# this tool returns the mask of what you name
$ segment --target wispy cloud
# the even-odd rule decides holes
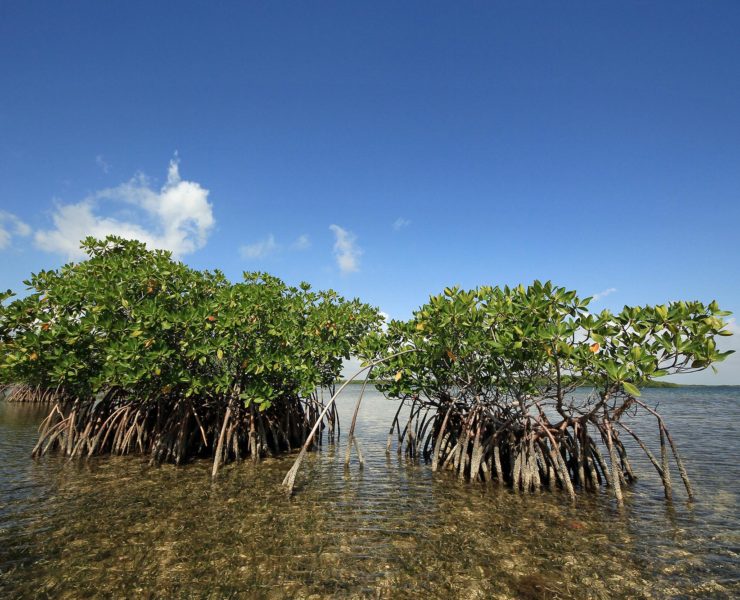
[[[400,217],[394,221],[392,226],[394,231],[399,231],[406,227],[407,227],[411,224],[410,220]]]
[[[617,288],[608,288],[602,291],[595,294],[593,294],[592,299],[594,301],[598,301],[602,299],[607,296],[608,296],[617,291]]]
[[[95,159],[96,165],[106,174],[110,173],[111,166],[103,157],[102,155],[97,155]]]
[[[0,210],[0,251],[10,246],[14,236],[19,236],[24,237],[30,235],[31,229],[28,225],[12,213]]]
[[[353,233],[335,224],[331,224],[330,229],[335,234],[335,241],[333,250],[337,263],[342,274],[347,274],[359,271],[359,258],[363,251],[357,246],[356,237]]]
[[[208,200],[209,192],[198,183],[182,180],[179,171],[179,161],[176,155],[169,165],[166,183],[158,191],[152,188],[150,180],[140,173],[128,182],[113,188],[102,190],[77,203],[57,205],[52,216],[54,228],[35,232],[35,242],[38,247],[47,251],[62,254],[71,259],[83,258],[84,254],[79,247],[80,240],[88,236],[100,238],[111,235],[137,239],[146,243],[151,248],[169,249],[176,257],[191,253],[205,245],[215,223],[212,207]]]
[[[292,249],[300,251],[306,250],[311,247],[311,242],[309,236],[306,234],[302,234],[295,240],[291,246]]]
[[[273,234],[269,234],[265,239],[249,244],[242,245],[239,250],[241,256],[245,259],[260,259],[287,251],[305,251],[311,247],[311,242],[309,236],[305,234],[300,235],[291,243],[287,246],[278,242]]]
[[[241,246],[240,251],[242,258],[249,259],[257,259],[265,257],[275,253],[279,248],[272,233],[266,239],[254,243]]]

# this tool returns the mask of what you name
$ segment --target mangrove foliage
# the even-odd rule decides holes
[[[242,282],[230,283],[221,272],[198,271],[173,260],[169,252],[149,250],[141,243],[108,236],[105,240],[86,239],[83,245],[89,259],[35,274],[26,283],[30,291],[26,297],[3,304],[0,314],[0,382],[9,388],[10,397],[52,401],[50,413],[43,423],[34,456],[57,450],[71,457],[135,453],[150,455],[153,462],[181,463],[193,457],[213,457],[215,473],[222,462],[249,457],[255,459],[300,447],[323,408],[322,389],[332,388],[341,371],[343,359],[350,357],[360,340],[380,325],[379,311],[357,300],[346,300],[332,291],[313,291],[307,283],[294,288],[265,273],[245,273]],[[333,437],[338,423],[334,409],[325,413],[321,429]]]
[[[383,329],[380,311],[356,299],[348,301],[331,291],[313,291],[307,283],[294,288],[265,273],[244,273],[242,282],[230,283],[220,271],[198,271],[174,260],[169,252],[149,250],[139,242],[112,237],[83,241],[89,259],[30,276],[27,296],[13,300],[9,291],[0,297],[0,382],[10,399],[51,402],[33,455],[57,451],[71,457],[136,453],[149,455],[153,461],[179,464],[198,456],[213,459],[213,475],[224,462],[302,449],[284,482],[291,491],[304,453],[339,435],[335,388],[345,358],[361,356],[365,373],[388,398],[400,401],[387,438],[411,459],[428,461],[433,471],[452,471],[460,480],[494,482],[521,492],[560,488],[574,498],[576,491],[610,488],[621,503],[622,489],[636,479],[624,440],[643,451],[658,472],[668,498],[672,495],[671,463],[675,464],[690,499],[694,495],[683,461],[659,412],[641,399],[640,388],[661,377],[706,369],[730,354],[717,349],[715,337],[731,334],[717,302],[679,301],[663,305],[626,307],[618,313],[590,311],[588,298],[549,282],[513,287],[448,288],[417,310],[409,321],[392,321]],[[657,444],[651,445],[633,430],[627,417],[639,413],[654,418]],[[353,445],[363,462],[354,434],[359,401],[348,436],[346,465]]]
[[[580,299],[575,291],[536,281],[528,287],[482,287],[465,292],[455,286],[432,298],[407,321],[391,321],[385,333],[369,335],[363,342],[363,356],[368,362],[386,358],[372,369],[378,387],[388,398],[399,399],[409,408],[407,418],[399,409],[389,431],[388,449],[396,438],[399,453],[430,462],[432,470],[451,470],[462,480],[480,480],[504,484],[516,490],[563,489],[573,498],[577,489],[594,490],[607,485],[621,503],[623,487],[636,478],[623,443],[624,435],[632,438],[647,455],[662,479],[667,498],[672,491],[669,459],[672,455],[690,498],[693,492],[681,457],[660,414],[640,399],[640,387],[655,378],[705,369],[730,354],[716,349],[715,336],[729,335],[723,317],[728,316],[715,303],[673,302],[666,305],[626,307],[619,313],[589,311],[589,298]],[[625,416],[642,410],[655,420],[661,455],[656,456],[626,422]]]

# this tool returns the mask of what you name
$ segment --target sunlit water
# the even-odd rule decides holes
[[[667,504],[652,466],[631,447],[630,456],[641,478],[627,493],[625,510],[619,512],[609,494],[580,495],[574,508],[562,493],[518,494],[503,489],[460,483],[448,474],[432,474],[427,464],[411,464],[385,449],[386,434],[396,406],[374,392],[366,396],[357,432],[367,464],[361,472],[354,454],[350,470],[344,471],[344,435],[338,448],[311,455],[299,475],[295,498],[286,498],[279,485],[293,458],[228,465],[212,483],[209,462],[202,461],[182,467],[150,467],[144,458],[110,456],[76,463],[54,456],[35,461],[29,458],[44,407],[0,402],[0,597],[174,597],[321,598],[325,597],[392,598],[732,598],[740,596],[739,434],[740,388],[683,388],[645,391],[644,398],[659,406],[685,459],[698,499],[687,505],[678,473],[674,471],[675,502]],[[345,429],[359,388],[352,387],[339,403]],[[634,424],[647,433],[655,429],[651,421]]]

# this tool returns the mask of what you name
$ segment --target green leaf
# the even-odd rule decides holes
[[[622,383],[624,389],[628,394],[632,396],[638,397],[642,396],[640,391],[637,387],[632,384],[628,382],[623,382],[623,385]]]

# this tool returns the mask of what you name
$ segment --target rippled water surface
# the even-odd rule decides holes
[[[179,467],[153,467],[138,457],[110,457],[72,463],[57,456],[34,461],[29,458],[44,407],[0,402],[0,597],[97,597],[102,596],[298,598],[302,597],[437,598],[734,598],[740,596],[739,434],[740,388],[684,388],[645,391],[644,398],[659,406],[687,464],[698,498],[693,504],[686,503],[678,474],[674,472],[675,502],[666,503],[652,466],[630,447],[631,460],[641,478],[627,493],[625,510],[618,511],[609,495],[580,495],[574,508],[560,492],[524,495],[476,484],[462,484],[452,477],[385,453],[385,438],[396,406],[375,393],[366,396],[357,431],[367,464],[361,472],[354,457],[348,472],[343,467],[344,443],[310,456],[299,475],[295,498],[286,498],[279,485],[293,458],[228,465],[214,484],[206,461]],[[345,427],[359,388],[348,391],[339,404]],[[650,421],[633,424],[649,434],[654,428]]]

